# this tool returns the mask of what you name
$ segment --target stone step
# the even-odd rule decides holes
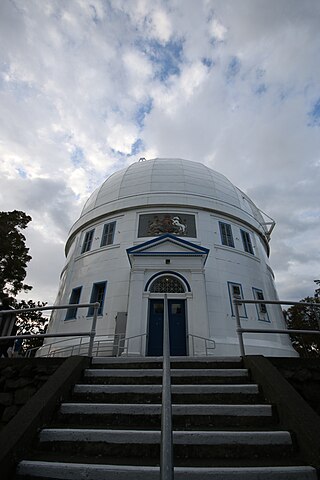
[[[245,405],[241,404],[237,405],[208,405],[172,404],[172,410],[173,416],[178,415],[196,415],[234,416],[238,417],[245,416],[265,416],[272,417],[272,405],[256,404],[253,405],[249,404]],[[161,412],[161,404],[117,404],[95,403],[62,403],[60,410],[62,414],[110,414],[127,413],[131,415],[140,415],[144,414],[151,415],[159,415]]]
[[[217,368],[222,369],[237,368],[241,368],[243,363],[241,357],[202,357],[171,357],[170,361],[171,365],[171,368],[178,368],[176,369],[186,368],[190,369],[195,368]],[[163,357],[140,357],[136,358],[128,357],[118,357],[114,358],[110,357],[94,357],[92,360],[92,365],[96,368],[106,368],[106,366],[119,369],[124,368],[134,369],[139,368],[162,368],[163,362]]]
[[[55,424],[64,426],[113,427],[120,428],[156,429],[160,428],[161,416],[161,404],[133,404],[81,403],[63,403],[57,416]],[[173,404],[173,429],[212,429],[233,427],[237,428],[248,427],[246,428],[274,427],[277,420],[271,405],[265,405],[239,404],[235,405],[179,404]]]
[[[84,382],[89,383],[112,384],[162,384],[162,369],[118,369],[96,368],[94,369],[86,369],[84,375]],[[171,369],[171,378],[172,384],[185,384],[187,379],[187,383],[197,384],[204,383],[208,384],[235,383],[248,383],[248,370],[243,369]]]
[[[259,388],[257,384],[232,384],[222,385],[224,384],[215,385],[211,384],[207,385],[202,384],[196,385],[189,385],[185,384],[183,385],[173,385],[171,389],[173,394],[206,394],[210,393],[215,394],[236,394],[240,393],[245,394],[259,394]],[[105,385],[83,384],[77,384],[74,388],[74,393],[115,393],[119,394],[126,393],[139,393],[143,394],[148,393],[162,393],[162,385]]]
[[[219,445],[223,444],[228,445],[292,445],[291,434],[286,431],[206,431],[173,431],[173,438],[174,444]],[[40,442],[55,442],[59,441],[86,442],[125,443],[151,443],[160,444],[161,430],[156,431],[148,430],[124,430],[102,429],[85,429],[77,428],[71,429],[59,428],[46,428],[40,431]]]
[[[231,384],[226,385],[220,384],[216,385],[212,384],[206,385],[201,384],[197,385],[172,385],[172,403],[230,403],[260,403],[264,401],[257,385],[253,384]],[[162,385],[139,385],[131,384],[119,385],[81,384],[77,384],[74,389],[73,400],[78,401],[84,401],[108,403],[161,403]]]
[[[17,472],[19,480],[34,478],[40,479],[63,480],[78,480],[82,478],[89,480],[159,480],[159,467],[92,464],[60,462],[30,461],[21,461],[18,467]],[[208,468],[202,467],[174,467],[175,480],[216,480],[317,480],[317,475],[314,468],[306,466],[276,466],[254,467],[212,467]]]
[[[174,431],[173,435],[175,459],[199,459],[212,458],[219,459],[242,458],[269,458],[288,457],[293,454],[293,447],[290,433],[283,431],[253,431],[249,432],[239,431],[201,431]],[[155,458],[155,463],[159,460],[161,434],[160,430],[126,430],[65,428],[43,429],[40,433],[40,448],[52,452],[75,453],[93,457],[97,456],[122,458],[126,459],[131,456],[138,458]]]
[[[248,369],[229,369],[226,371],[223,369],[171,369],[171,377],[175,377],[179,376],[184,377],[191,377],[195,376],[200,377],[205,377],[209,376],[216,377],[248,377]],[[103,369],[85,369],[85,377],[106,377],[115,375],[120,377],[133,376],[139,378],[146,376],[162,377],[162,369],[126,369],[118,370],[105,368]]]

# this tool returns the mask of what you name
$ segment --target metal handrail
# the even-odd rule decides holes
[[[205,348],[206,356],[208,356],[208,350],[212,350],[216,348],[216,342],[212,339],[205,337],[193,334],[188,334],[188,338],[191,338],[192,348],[192,355],[195,355],[195,350],[194,339],[197,338],[197,339],[204,340],[205,344]],[[211,347],[207,346],[207,343],[210,342],[214,345]]]
[[[174,480],[173,455],[173,443],[172,420],[171,386],[170,359],[170,341],[169,328],[168,309],[167,294],[164,294],[164,308],[163,331],[163,372],[162,395],[161,427],[160,463],[160,480]]]
[[[76,304],[71,304],[54,306],[36,307],[19,309],[15,309],[1,310],[0,315],[7,314],[14,315],[18,313],[26,313],[35,311],[54,310],[74,308],[94,307],[93,316],[91,330],[88,332],[77,332],[46,334],[25,334],[10,336],[6,336],[0,337],[3,340],[27,339],[38,338],[75,337],[82,337],[87,336],[89,337],[88,356],[92,356],[92,352],[93,344],[96,333],[96,327],[98,312],[100,306],[100,302],[92,302],[88,303]]]
[[[25,355],[26,357],[31,356],[32,352],[35,351],[35,352],[37,351],[44,346],[45,348],[49,348],[49,350],[47,354],[47,357],[50,353],[51,347],[65,342],[70,339],[69,337],[67,340],[63,339],[64,340],[59,340],[55,342],[53,342],[49,344],[39,346],[30,348],[26,351]],[[79,338],[77,337],[73,336],[75,337],[72,337],[71,340]],[[62,350],[69,347],[63,347],[64,348],[60,349],[58,350]],[[19,336],[18,334],[17,338],[21,338],[20,334]],[[83,338],[81,337],[80,337],[81,340]]]
[[[129,348],[130,340],[141,337],[147,336],[147,333],[141,334],[129,337],[125,337],[124,334],[114,334],[96,335],[95,340],[93,346],[93,351],[95,351],[97,355],[99,354],[101,349],[104,350],[107,346],[114,352],[109,356],[116,357],[121,355],[124,356],[129,355]],[[65,346],[55,349],[51,354],[51,347],[56,346],[66,341],[67,340],[61,340],[45,345],[49,349],[45,356],[54,356],[57,354],[62,354],[71,350],[70,356],[74,355],[73,354],[74,350],[79,349],[80,352],[82,344],[82,337],[80,337],[80,344],[70,345]],[[40,347],[33,347],[35,348],[27,349],[26,356],[30,356],[32,351],[37,351]],[[99,337],[102,337],[102,340],[98,340]],[[74,337],[71,339],[76,339],[79,337]],[[118,341],[117,345],[114,343]]]
[[[245,347],[243,339],[243,333],[257,333],[280,334],[303,334],[301,335],[310,334],[320,335],[320,330],[284,329],[265,329],[261,328],[257,329],[251,328],[242,328],[241,324],[239,308],[240,304],[262,304],[285,305],[293,305],[308,306],[313,307],[320,308],[320,303],[303,302],[289,301],[283,301],[265,300],[267,299],[259,300],[244,299],[237,297],[233,297],[233,304],[235,308],[237,326],[236,331],[238,335],[240,352],[241,356],[245,356]]]

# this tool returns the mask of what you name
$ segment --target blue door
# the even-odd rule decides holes
[[[186,349],[186,332],[185,309],[185,300],[174,300],[170,299],[168,302],[169,330],[170,336],[170,356],[185,356],[187,352]],[[162,299],[150,300],[149,305],[149,324],[148,341],[147,356],[162,356],[163,352],[163,328],[164,300]]]

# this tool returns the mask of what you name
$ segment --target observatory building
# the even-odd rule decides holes
[[[137,162],[111,175],[88,199],[79,218],[70,230],[66,245],[66,264],[62,272],[56,305],[100,302],[97,326],[97,339],[111,343],[114,338],[132,339],[126,345],[126,354],[154,356],[162,355],[164,294],[167,293],[170,330],[171,355],[209,355],[218,356],[240,355],[232,297],[262,300],[278,300],[274,282],[274,275],[269,264],[269,241],[274,222],[259,210],[253,202],[224,176],[201,163],[179,159],[156,159]],[[251,328],[285,328],[281,306],[266,304],[243,304],[239,307],[242,325]],[[93,313],[92,308],[70,308],[53,312],[48,331],[52,333],[83,332],[90,330]],[[287,335],[268,334],[245,334],[246,353],[279,356],[296,356]],[[61,344],[70,346],[75,340],[68,339]],[[49,347],[45,344],[42,348],[43,354]]]

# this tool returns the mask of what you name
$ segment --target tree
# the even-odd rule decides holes
[[[34,311],[30,312],[26,311],[17,315],[17,319],[15,323],[17,330],[17,335],[22,334],[41,334],[46,333],[47,328],[48,324],[48,318],[44,317],[41,311]],[[47,304],[44,302],[35,302],[31,300],[26,301],[22,300],[19,301],[15,299],[13,301],[13,307],[16,309],[43,307]],[[32,339],[27,339],[23,340],[22,348],[22,352],[26,352],[29,348],[36,348],[41,346],[43,342],[43,338],[34,338]]]
[[[320,330],[320,307],[307,306],[298,304],[291,307],[286,311],[284,312],[286,321],[288,328],[310,330]],[[320,357],[320,335],[309,334],[307,335],[290,335],[293,346],[300,355],[302,357]],[[309,296],[301,300],[302,303],[315,303],[320,305],[320,280],[316,280],[314,281],[319,288],[317,287],[313,296]]]
[[[15,309],[41,307],[47,305],[42,302],[27,301],[14,298],[19,292],[32,290],[32,286],[25,284],[24,281],[26,274],[27,263],[31,260],[31,256],[28,254],[29,250],[25,244],[26,240],[25,236],[21,233],[32,219],[25,212],[15,210],[10,212],[0,212],[0,295],[1,299],[9,295],[10,296],[9,303]],[[45,333],[48,322],[48,318],[42,316],[42,311],[18,313],[13,334],[30,334]],[[42,339],[23,340],[22,350],[25,351],[29,348],[42,346],[43,341]]]
[[[10,212],[0,212],[0,236],[1,240],[0,245],[0,293],[2,296],[7,294],[15,296],[22,290],[27,291],[33,288],[23,282],[26,276],[26,271],[27,263],[32,259],[28,253],[30,249],[25,246],[25,238],[21,231],[26,228],[28,223],[33,219],[21,211],[14,210]]]

